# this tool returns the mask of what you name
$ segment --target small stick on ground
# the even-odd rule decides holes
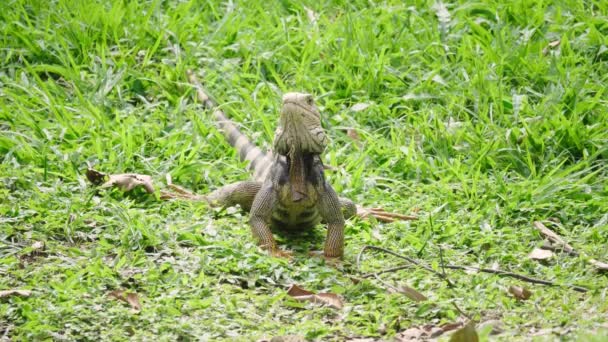
[[[443,265],[444,268],[458,270],[471,270],[479,272],[494,274],[501,276],[505,276],[514,278],[531,283],[552,286],[561,286],[570,288],[575,291],[580,292],[586,292],[590,289],[578,285],[560,284],[546,280],[529,277],[524,275],[512,272],[485,268],[455,265]],[[405,260],[430,272],[445,280],[450,284],[451,284],[447,276],[440,273],[412,258],[401,255],[393,251],[380,247],[365,245],[357,256],[357,267],[360,271],[360,262],[363,252],[368,249],[378,250]],[[393,272],[410,267],[409,265],[404,265],[368,274],[365,274],[361,277],[365,278],[383,273]]]
[[[380,247],[367,245],[362,248],[357,257],[357,268],[360,269],[360,263],[362,255],[366,249],[372,249],[380,251],[394,256],[405,260],[434,274],[445,281],[449,286],[453,286],[453,284],[447,277],[447,276],[436,271],[427,265],[423,264],[416,260],[412,258],[405,256],[399,254],[390,250]]]

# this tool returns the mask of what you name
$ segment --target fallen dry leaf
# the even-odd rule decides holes
[[[304,342],[308,341],[303,337],[298,335],[285,335],[283,336],[277,336],[273,337],[270,339],[263,339],[256,341],[259,342]]]
[[[11,289],[9,290],[4,290],[0,291],[0,298],[5,298],[13,296],[28,297],[32,294],[30,290],[21,290]]]
[[[138,186],[143,186],[147,193],[154,193],[154,189],[152,183],[152,177],[147,175],[133,174],[117,174],[115,175],[110,175],[109,180],[105,183],[101,185],[102,188],[106,188],[115,186],[119,187],[123,191],[127,192]]]
[[[357,131],[353,128],[348,128],[347,131],[347,136],[353,140],[358,141],[362,140],[361,139]]]
[[[136,293],[129,293],[128,295],[127,293],[126,299],[127,303],[135,310],[139,312],[141,309],[141,305],[139,301],[139,299]]]
[[[37,241],[33,243],[31,247],[33,251],[39,251],[43,250],[45,245],[43,241]]]
[[[89,181],[95,185],[99,185],[103,184],[106,180],[106,174],[100,172],[90,168],[86,170],[86,176]]]
[[[430,337],[430,332],[425,330],[424,328],[416,327],[411,327],[399,333],[395,336],[395,341],[399,342],[408,341],[419,341],[426,338]]]
[[[530,259],[535,260],[547,260],[553,257],[554,255],[552,251],[547,249],[535,248],[528,256]]]
[[[601,272],[608,271],[608,263],[602,262],[594,259],[590,259],[589,262],[591,264],[596,267],[598,271],[603,271]]]
[[[307,16],[310,22],[310,23],[314,25],[317,21],[319,17],[317,13],[316,13],[311,9],[307,7],[304,7]]]
[[[410,299],[416,302],[421,302],[427,300],[428,298],[416,290],[408,286],[404,285],[399,285],[397,288],[398,291],[403,294]]]
[[[338,295],[331,293],[322,293],[316,294],[312,292],[306,290],[294,284],[289,287],[287,294],[293,298],[298,301],[308,301],[312,303],[325,304],[329,306],[340,310],[343,306],[343,302]]]
[[[547,55],[550,50],[555,48],[559,46],[561,42],[561,40],[556,40],[547,44],[547,45],[542,51],[543,55]]]
[[[356,103],[349,109],[354,112],[358,112],[362,111],[366,109],[371,105],[367,103]]]
[[[428,324],[421,327],[411,327],[405,330],[398,333],[395,337],[395,341],[401,342],[408,341],[418,341],[432,339],[436,338],[449,331],[459,328],[463,326],[463,322],[456,322],[454,323],[448,323],[441,326],[437,326],[432,324]]]
[[[108,296],[124,302],[128,303],[134,311],[139,312],[141,309],[141,305],[139,301],[138,297],[136,293],[131,293],[125,294],[125,291],[121,290],[114,290],[109,293]]]
[[[98,185],[103,182],[101,185],[102,188],[114,187],[115,186],[126,192],[129,191],[138,186],[143,186],[147,193],[154,193],[152,177],[148,175],[134,174],[118,174],[108,175],[89,168],[86,173],[87,177],[91,183]]]
[[[529,290],[525,288],[518,286],[510,286],[508,290],[508,292],[512,294],[516,299],[521,300],[526,300],[530,298],[532,294],[533,293]]]
[[[475,329],[475,325],[474,321],[469,321],[466,325],[458,330],[452,334],[449,341],[452,342],[478,342],[479,338],[477,333]]]
[[[563,250],[571,254],[576,254],[573,247],[567,243],[559,236],[554,232],[548,228],[540,221],[535,221],[533,224],[536,229],[544,236],[549,239],[553,243],[562,246]]]

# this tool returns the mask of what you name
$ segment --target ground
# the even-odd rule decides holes
[[[511,341],[525,339],[607,339],[606,275],[587,262],[591,259],[608,260],[608,97],[608,4],[604,1],[464,1],[443,3],[426,1],[263,1],[48,1],[4,0],[0,8],[0,290],[31,290],[30,295],[0,298],[0,336],[16,340],[150,340],[251,340],[295,333],[308,339],[342,340],[352,337],[391,339],[409,327],[458,321],[463,317],[453,304],[477,321],[498,320],[504,332],[494,338]],[[282,246],[296,251],[293,261],[271,258],[254,244],[245,214],[237,210],[215,210],[200,202],[158,200],[167,173],[175,183],[200,194],[248,177],[245,167],[195,99],[185,77],[186,69],[194,69],[223,109],[261,146],[270,146],[283,91],[306,91],[316,96],[331,143],[323,159],[334,168],[326,175],[337,191],[361,204],[419,216],[419,220],[387,224],[357,219],[347,221],[345,259],[338,267],[308,256],[308,251],[322,248],[324,228],[303,236],[277,235]],[[565,284],[577,284],[591,289],[583,294],[564,287],[548,287],[488,274],[446,270],[453,287],[423,269],[412,268],[380,276],[387,284],[413,287],[429,299],[418,303],[373,278],[362,279],[354,260],[364,245],[381,246],[418,259],[441,271],[441,263],[499,268]],[[101,190],[89,185],[84,174],[88,166],[109,173],[131,172],[152,175],[158,192]],[[578,250],[578,257],[560,253],[541,263],[527,257],[544,240],[532,224],[539,220]],[[344,298],[343,309],[296,301],[285,294],[291,283],[315,292],[332,292]],[[402,264],[396,257],[372,252],[363,259],[362,273]],[[142,307],[139,311],[111,295],[117,289],[136,295]],[[532,298],[520,302],[506,291],[512,284],[532,290]],[[481,339],[487,338],[490,330],[480,328]]]

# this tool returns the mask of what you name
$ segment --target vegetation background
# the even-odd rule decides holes
[[[592,258],[606,261],[608,244],[608,119],[606,85],[608,81],[608,1],[543,0],[434,2],[430,1],[165,1],[3,0],[0,6],[0,290],[31,290],[30,295],[0,298],[0,337],[17,340],[127,340],[254,339],[295,333],[308,339],[393,338],[412,326],[439,325],[463,318],[452,303],[478,321],[498,320],[503,331],[496,339],[558,338],[603,340],[607,336],[606,276],[586,261]],[[270,146],[282,91],[305,91],[315,94],[332,142],[323,160],[337,169],[327,174],[337,191],[361,204],[419,215],[419,221],[385,224],[355,219],[347,222],[345,259],[341,267],[326,266],[323,260],[307,257],[307,250],[322,247],[324,229],[302,238],[279,236],[282,246],[297,251],[293,262],[271,258],[256,247],[243,214],[235,210],[212,210],[202,203],[160,200],[139,190],[126,194],[116,190],[100,191],[88,185],[84,173],[88,166],[110,173],[132,172],[152,175],[158,189],[169,172],[177,184],[202,194],[228,183],[249,178],[244,166],[197,102],[184,76],[187,69],[194,69],[222,107],[258,145]],[[580,284],[592,290],[581,294],[564,287],[545,287],[491,275],[450,271],[453,288],[421,269],[409,269],[381,276],[388,284],[413,287],[429,298],[419,304],[372,278],[357,281],[356,254],[368,243],[419,258],[439,269],[441,255],[446,263],[501,268],[565,284]],[[575,247],[580,256],[558,253],[542,263],[527,257],[544,240],[532,225],[538,219]],[[285,293],[291,283],[310,290],[340,294],[346,303],[342,310],[292,300]],[[399,259],[380,254],[363,261],[363,273],[399,265]],[[139,311],[112,297],[119,289],[136,295],[142,307]],[[506,291],[512,284],[530,288],[532,298],[519,302]],[[483,327],[478,331],[484,340],[491,330]]]

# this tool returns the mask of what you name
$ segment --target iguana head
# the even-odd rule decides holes
[[[274,147],[274,152],[283,155],[287,155],[295,153],[311,153],[318,154],[322,153],[328,141],[324,131],[321,125],[321,120],[320,115],[313,98],[310,94],[292,92],[284,94],[280,120],[275,134]]]

